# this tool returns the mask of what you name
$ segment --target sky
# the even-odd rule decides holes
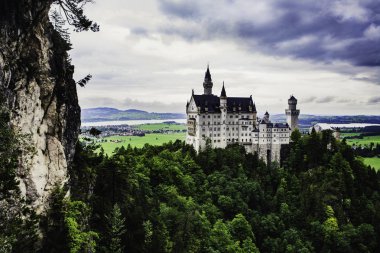
[[[308,0],[300,1],[278,0],[138,0],[99,0],[85,8],[86,15],[100,25],[100,32],[71,33],[73,48],[70,52],[75,69],[75,77],[78,81],[90,72],[94,77],[85,88],[77,87],[81,108],[110,107],[122,109],[138,109],[154,112],[174,112],[185,113],[186,102],[190,99],[192,88],[196,94],[202,94],[204,74],[209,63],[214,86],[213,93],[219,95],[224,80],[227,96],[253,96],[259,115],[268,110],[272,114],[284,113],[288,98],[293,94],[298,100],[298,106],[303,114],[345,115],[360,114],[380,115],[380,0]]]

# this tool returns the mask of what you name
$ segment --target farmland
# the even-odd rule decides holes
[[[119,148],[123,146],[126,147],[130,144],[132,148],[133,147],[141,148],[147,143],[151,145],[160,145],[166,143],[170,141],[181,140],[185,140],[185,133],[172,133],[168,134],[147,134],[141,137],[139,136],[112,136],[103,138],[103,142],[99,143],[104,150],[106,154],[111,155],[115,149],[115,148]]]
[[[363,162],[367,165],[371,166],[372,167],[376,169],[374,170],[380,170],[380,157],[372,157],[368,158],[363,158]]]
[[[349,145],[353,145],[355,144],[356,146],[360,145],[364,146],[366,145],[370,145],[370,143],[375,143],[373,144],[380,143],[380,135],[376,135],[378,136],[365,136],[361,139],[357,138],[358,139],[348,139],[346,140]]]
[[[135,128],[140,130],[147,131],[158,131],[162,130],[171,131],[181,131],[186,129],[186,127],[185,125],[177,124],[157,123],[155,124],[145,124],[136,126]]]

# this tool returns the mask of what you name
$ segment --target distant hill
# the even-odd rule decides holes
[[[158,113],[152,112],[152,113],[141,110],[133,109],[125,110],[121,110],[113,108],[103,107],[97,108],[82,109],[82,114],[81,116],[82,122],[97,122],[102,121],[125,120],[149,120],[153,119],[158,120],[162,120],[179,119],[186,118],[186,114],[174,113]]]
[[[343,124],[354,123],[367,123],[380,124],[380,116],[374,115],[344,115],[340,116],[328,115],[316,115],[300,114],[299,119],[299,123],[300,127],[309,127],[317,123]],[[273,122],[283,122],[287,120],[285,114],[277,114],[270,117]]]
[[[186,118],[186,114],[176,113],[157,113],[153,112],[151,113],[146,111],[135,109],[121,110],[113,108],[103,107],[97,107],[99,108],[82,109],[82,122],[93,122],[117,120],[149,120],[154,119],[159,120],[182,119]],[[344,116],[322,115],[317,115],[301,114],[299,120],[300,127],[309,127],[317,123],[373,123],[380,124],[380,116],[370,115],[350,115]],[[270,117],[273,122],[285,122],[286,118],[285,114],[275,114]]]

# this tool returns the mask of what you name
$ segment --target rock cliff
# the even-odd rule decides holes
[[[57,185],[62,187],[68,179],[68,168],[72,162],[80,128],[80,108],[78,104],[76,85],[73,76],[74,68],[71,64],[67,53],[69,46],[54,29],[49,20],[49,11],[52,0],[0,0],[0,90],[5,96],[7,105],[11,114],[11,125],[19,134],[23,135],[23,145],[18,174],[21,192],[39,214],[44,211],[52,189]]]

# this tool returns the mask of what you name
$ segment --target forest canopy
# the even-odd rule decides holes
[[[221,149],[213,149],[209,147],[198,154],[191,147],[180,141],[159,146],[146,146],[140,149],[130,147],[117,149],[112,157],[95,153],[96,146],[78,146],[75,165],[71,172],[72,201],[83,201],[91,211],[87,215],[86,229],[95,232],[96,252],[379,252],[378,244],[380,232],[380,174],[356,160],[350,146],[332,137],[330,131],[304,136],[293,134],[293,140],[282,166],[275,164],[267,165],[259,160],[256,155],[246,153],[243,147],[236,145]],[[61,246],[49,244],[46,249]],[[69,241],[62,241],[62,245],[70,245]]]

